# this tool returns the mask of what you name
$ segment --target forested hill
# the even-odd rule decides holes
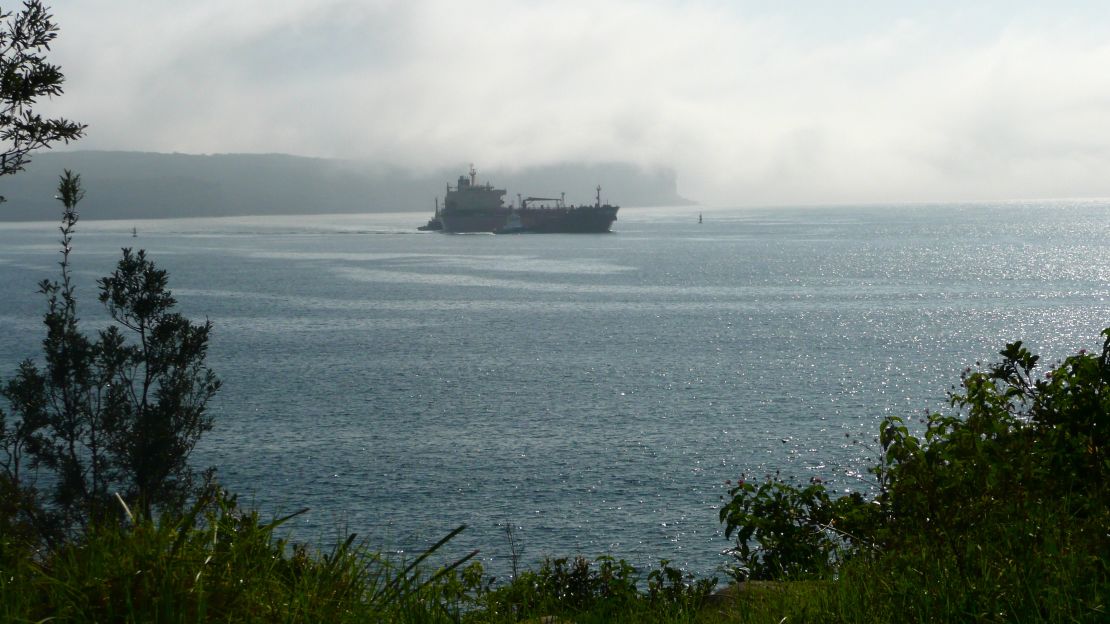
[[[100,151],[38,152],[24,172],[0,178],[0,194],[8,200],[0,206],[0,220],[47,220],[56,218],[60,209],[54,197],[59,175],[67,168],[81,175],[87,195],[79,210],[83,219],[120,219],[242,215],[432,211],[437,197],[442,201],[446,183],[454,184],[467,167],[417,174],[354,162],[273,154],[198,155]],[[568,164],[509,171],[479,170],[479,180],[508,190],[507,202],[517,194],[554,197],[564,190],[569,203],[593,203],[595,186],[603,185],[602,199],[623,206],[673,205],[691,203],[677,194],[675,172],[665,169],[645,170],[626,163],[595,164]]]

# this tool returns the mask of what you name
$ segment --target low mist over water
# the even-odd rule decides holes
[[[839,489],[866,489],[878,421],[891,413],[914,418],[940,407],[963,367],[991,359],[1006,342],[1020,339],[1050,360],[1098,343],[1098,332],[1110,323],[1110,202],[1035,203],[761,210],[710,210],[698,225],[698,208],[623,209],[611,235],[447,235],[415,232],[423,214],[80,222],[72,258],[86,331],[104,324],[94,280],[110,272],[123,246],[144,248],[169,274],[182,313],[214,322],[209,362],[225,383],[211,407],[217,423],[194,456],[197,466],[215,465],[228,487],[269,514],[311,507],[292,527],[297,538],[330,540],[340,528],[354,531],[382,549],[411,551],[428,545],[461,523],[470,526],[451,546],[460,553],[475,547],[497,575],[507,574],[509,546],[502,526],[513,524],[527,563],[549,556],[614,554],[641,566],[663,557],[705,575],[725,561],[716,510],[726,479],[777,472],[803,481],[817,475]],[[43,298],[35,293],[39,280],[57,276],[57,231],[54,223],[0,224],[0,329],[7,338],[0,350],[4,376],[41,351]]]

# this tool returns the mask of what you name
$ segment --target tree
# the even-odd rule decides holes
[[[174,508],[195,490],[195,474],[187,460],[201,435],[213,425],[205,406],[221,384],[205,363],[211,323],[195,324],[173,310],[176,302],[167,288],[167,273],[157,268],[141,250],[124,249],[114,273],[98,281],[101,300],[115,324],[99,331],[95,340],[80,332],[69,257],[77,219],[76,206],[83,196],[79,177],[66,170],[57,189],[65,208],[61,228],[61,281],[43,280],[39,291],[46,296],[44,366],[25,360],[14,377],[0,388],[0,396],[7,401],[12,421],[0,410],[0,480],[31,499],[38,484],[29,479],[21,464],[49,470],[52,492],[47,506],[55,526],[70,532],[111,515],[118,507],[112,499],[117,492],[149,515],[154,508]],[[25,518],[46,516],[25,509]]]
[[[84,136],[85,125],[62,118],[46,119],[32,109],[40,98],[61,95],[64,77],[58,66],[47,62],[45,55],[57,34],[58,29],[48,9],[38,0],[26,0],[21,11],[17,12],[0,10],[0,143],[0,176],[11,174],[22,170],[30,162],[29,153],[37,148],[48,148],[59,141],[66,143]]]

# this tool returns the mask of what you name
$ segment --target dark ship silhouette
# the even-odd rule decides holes
[[[494,188],[490,183],[478,184],[476,170],[471,166],[467,176],[460,176],[455,187],[447,185],[442,209],[437,205],[435,216],[419,230],[437,230],[450,233],[481,232],[503,233],[609,233],[612,223],[616,220],[619,207],[601,203],[601,186],[597,187],[596,203],[592,205],[566,205],[565,194],[559,198],[527,197],[519,199],[519,206],[506,206],[503,200],[506,190]]]

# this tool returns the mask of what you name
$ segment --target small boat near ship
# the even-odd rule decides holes
[[[503,199],[507,190],[494,188],[491,184],[477,184],[477,171],[471,165],[468,175],[459,177],[455,188],[447,184],[442,210],[437,201],[435,216],[419,230],[438,230],[449,233],[484,232],[505,234],[514,233],[607,233],[617,218],[619,207],[601,202],[601,186],[597,187],[596,202],[592,205],[566,205],[564,193],[560,198],[528,197],[519,199],[519,206],[506,206]]]
[[[510,213],[505,225],[493,231],[496,234],[512,234],[525,233],[529,230],[525,228],[518,212],[514,211]]]

